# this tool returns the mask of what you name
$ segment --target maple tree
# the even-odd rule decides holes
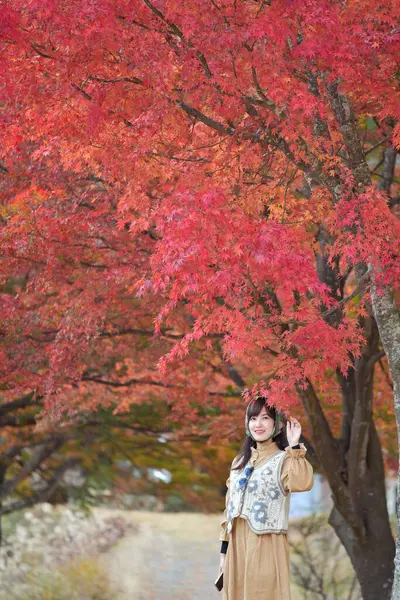
[[[82,377],[86,355],[97,337],[121,333],[120,323],[135,320],[133,295],[142,296],[149,313],[157,309],[156,331],[163,332],[182,318],[178,342],[159,362],[165,378],[197,345],[210,352],[217,338],[226,359],[265,370],[247,395],[267,390],[272,403],[287,409],[300,397],[308,416],[313,447],[331,486],[335,504],[330,520],[352,559],[366,599],[390,590],[394,549],[385,506],[383,460],[372,411],[374,367],[386,351],[394,386],[395,408],[399,406],[400,315],[394,299],[399,280],[399,223],[394,210],[397,196],[396,149],[399,144],[399,5],[393,0],[260,1],[204,2],[129,0],[89,3],[71,0],[60,6],[52,1],[26,3],[5,1],[1,18],[3,87],[1,127],[4,131],[3,280],[18,279],[24,293],[5,294],[3,374],[7,389],[20,393],[31,387],[46,395],[48,410],[63,411],[71,398],[62,383]],[[341,395],[344,405],[340,435],[334,435],[320,401],[333,403]],[[189,418],[191,406],[182,393],[176,402],[182,419]],[[393,595],[398,594],[400,574],[396,573]]]

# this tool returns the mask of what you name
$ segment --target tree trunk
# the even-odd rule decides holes
[[[393,574],[393,562],[395,547],[387,509],[385,487],[385,472],[380,441],[373,421],[372,404],[374,362],[380,354],[376,353],[376,346],[379,340],[373,319],[369,335],[369,344],[363,355],[345,377],[338,372],[338,378],[342,389],[343,407],[342,431],[339,439],[333,438],[320,403],[311,385],[308,389],[300,393],[310,421],[315,452],[328,480],[332,493],[334,505],[329,521],[348,553],[361,587],[364,600],[389,600]]]
[[[336,375],[342,392],[342,425],[339,438],[334,437],[325,416],[322,406],[316,393],[310,384],[307,390],[299,392],[308,415],[311,427],[314,448],[331,488],[334,505],[329,521],[347,551],[360,584],[364,600],[389,600],[393,574],[393,562],[395,547],[386,504],[385,473],[381,446],[373,418],[373,380],[375,365],[383,354],[377,324],[371,314],[359,321],[367,343],[362,349],[362,356],[354,360],[354,364],[345,377],[339,370]],[[325,231],[320,229],[319,240],[321,251],[317,257],[317,270],[320,280],[329,287],[333,296],[339,300],[344,296],[345,281],[341,278],[338,265],[333,266],[328,263],[324,249],[329,240]],[[332,326],[339,325],[343,316],[339,310],[327,315]]]
[[[371,291],[371,296],[374,313],[376,318],[382,342],[386,355],[387,355],[394,388],[394,404],[397,428],[399,447],[400,449],[400,315],[396,306],[393,292],[386,288],[383,293],[378,291],[372,282]],[[400,503],[400,464],[399,466],[397,492],[397,537],[394,579],[392,595],[392,600],[400,600],[400,513],[399,509]]]
[[[392,536],[390,534],[391,543],[387,544],[387,534],[386,527],[384,533],[379,532],[378,527],[372,532],[367,541],[363,543],[355,538],[351,529],[338,511],[334,508],[331,513],[329,521],[345,548],[349,556],[359,581],[363,600],[383,600],[389,598],[392,584],[393,572],[392,564],[394,552],[394,544]]]
[[[372,420],[369,426],[369,440],[367,452],[367,468],[360,479],[349,483],[349,490],[355,501],[357,511],[361,514],[363,526],[363,535],[357,535],[351,528],[335,507],[330,516],[330,523],[346,549],[358,578],[364,600],[383,599],[389,599],[393,578],[393,562],[395,546],[387,510],[385,487],[385,476],[380,441]]]
[[[368,269],[371,273],[371,291],[372,309],[377,325],[383,347],[389,363],[389,367],[394,385],[394,405],[396,418],[398,439],[400,449],[400,313],[396,306],[393,288],[388,284],[382,289],[377,289],[374,270],[376,267]],[[371,185],[371,177],[357,129],[357,124],[349,97],[345,94],[339,91],[338,82],[327,84],[327,90],[330,97],[330,102],[342,135],[347,155],[347,160],[352,170],[358,188],[361,193],[363,188]],[[396,151],[392,148],[387,148],[384,156],[383,179],[380,188],[386,191],[389,195],[395,167]],[[392,600],[400,600],[400,529],[398,525],[394,579],[392,595]],[[362,276],[366,271],[366,265],[356,263],[355,268],[357,279],[361,285]],[[399,484],[400,471],[398,477],[397,506],[399,507],[400,488]],[[377,553],[386,553],[386,547],[382,546],[377,549]],[[398,507],[397,510],[398,524],[400,515]],[[375,597],[383,597],[379,594]]]

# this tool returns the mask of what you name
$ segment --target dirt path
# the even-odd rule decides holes
[[[112,516],[119,514],[131,522],[136,526],[136,530],[126,536],[106,554],[101,558],[115,591],[114,600],[214,600],[221,599],[221,595],[215,589],[213,583],[218,568],[219,552],[218,534],[220,517],[216,515],[205,515],[189,513],[170,514],[129,511],[110,511],[106,509],[96,509],[95,513]]]

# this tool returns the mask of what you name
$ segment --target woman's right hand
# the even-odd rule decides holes
[[[220,555],[219,572],[219,573],[224,572],[225,562],[226,554],[222,553]]]

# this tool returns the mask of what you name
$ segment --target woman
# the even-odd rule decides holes
[[[287,537],[287,527],[290,493],[311,490],[313,483],[313,469],[305,457],[306,449],[303,444],[299,445],[301,430],[300,422],[293,418],[287,419],[272,407],[268,406],[266,397],[259,397],[247,406],[245,422],[246,428],[246,439],[238,456],[234,459],[227,484],[226,507],[221,525],[221,551],[220,570],[223,574],[223,600],[290,600],[289,551]]]

